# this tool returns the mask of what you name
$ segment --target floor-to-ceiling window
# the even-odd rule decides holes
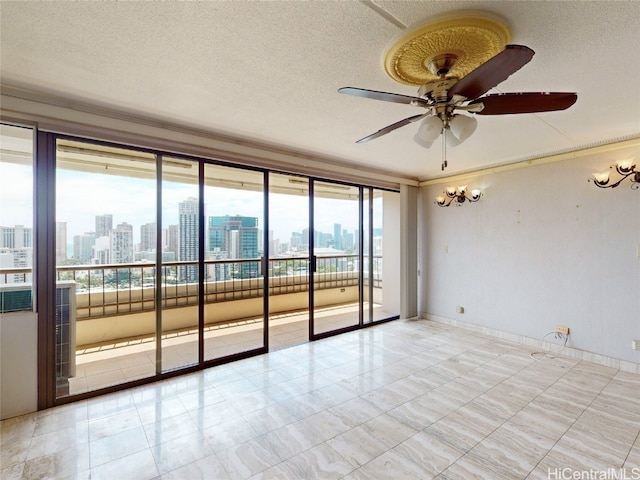
[[[0,124],[0,350],[2,359],[0,363],[0,418],[8,418],[28,412],[36,408],[37,404],[36,384],[37,368],[36,334],[37,330],[37,303],[34,298],[34,280],[33,267],[36,232],[34,218],[35,209],[34,162],[34,130],[30,128]],[[3,437],[3,448],[11,442]],[[3,463],[6,457],[2,454]]]
[[[393,267],[382,269],[382,243],[387,257],[393,258],[397,244],[387,249],[387,238],[397,237],[400,230],[387,222],[387,207],[397,208],[397,192],[235,165],[211,160],[42,133],[43,142],[53,145],[51,153],[43,147],[39,155],[56,167],[41,180],[52,189],[54,210],[45,226],[52,241],[55,263],[41,267],[55,277],[56,293],[51,309],[57,322],[48,333],[55,346],[47,375],[56,377],[53,401],[99,390],[104,393],[123,383],[134,384],[186,369],[197,368],[298,343],[398,316],[392,302],[385,302],[382,287]]]
[[[161,275],[159,280],[161,303],[161,309],[157,312],[158,340],[157,371],[165,371],[199,363],[198,330],[199,329],[200,285],[201,268],[199,263],[200,231],[200,221],[199,162],[166,156],[160,156],[161,162],[160,201],[161,207],[160,226],[153,238],[153,252],[160,250],[159,254],[152,257],[153,261],[159,261]]]
[[[374,322],[398,317],[400,312],[400,227],[399,218],[400,198],[397,192],[383,190],[371,188],[365,190],[370,191],[370,201],[367,202],[371,209],[371,236],[364,244],[367,251],[365,261],[368,266],[364,276],[365,280],[365,300],[364,304],[369,310],[363,319],[365,323]]]
[[[204,172],[205,234],[206,238],[204,298],[204,334],[205,360],[211,360],[262,348],[265,342],[263,263],[264,251],[264,172],[205,163]]]
[[[308,341],[309,335],[309,180],[303,177],[276,173],[269,173],[269,230],[268,234],[269,258],[269,349],[276,349]]]
[[[324,181],[313,181],[313,237],[309,239],[312,244],[313,264],[313,336],[356,326],[360,323],[361,283],[360,279],[361,261],[360,255],[361,231],[361,206],[360,187]],[[322,310],[319,308],[329,306],[334,308]]]
[[[56,144],[55,193],[55,249],[56,307],[55,314],[56,348],[56,397],[72,395],[155,375],[155,310],[156,160],[154,155],[149,153],[64,139],[59,139]]]
[[[0,270],[0,282],[2,305],[1,313],[32,310],[32,296],[31,292],[33,256],[34,183],[33,166],[33,129],[0,124]]]
[[[362,199],[363,211],[362,222],[363,226],[362,257],[362,294],[363,300],[362,304],[363,314],[363,323],[368,324],[372,323],[374,316],[374,296],[375,280],[374,267],[376,258],[374,248],[373,240],[376,232],[372,230],[373,224],[373,216],[374,212],[373,207],[374,197],[370,188],[364,188]]]

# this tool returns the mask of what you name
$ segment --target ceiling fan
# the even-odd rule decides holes
[[[472,134],[476,126],[476,118],[458,113],[465,112],[480,115],[496,115],[530,113],[564,110],[574,104],[577,99],[577,93],[537,92],[505,93],[483,95],[489,90],[505,80],[531,60],[535,52],[526,46],[510,44],[499,53],[483,63],[460,79],[447,75],[455,64],[458,57],[452,53],[437,55],[428,62],[428,70],[439,79],[423,84],[418,90],[418,96],[411,96],[352,87],[339,88],[340,93],[389,102],[406,104],[423,108],[425,112],[409,117],[387,126],[372,134],[359,139],[356,143],[364,143],[389,133],[403,126],[422,120],[423,121],[414,138],[417,143],[428,148],[441,133],[443,137],[443,150],[442,171],[447,167],[446,146],[456,146]]]

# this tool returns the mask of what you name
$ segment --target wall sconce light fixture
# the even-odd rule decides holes
[[[456,206],[459,206],[466,201],[473,202],[477,202],[480,198],[482,194],[479,189],[472,189],[470,198],[466,195],[467,191],[467,186],[460,186],[456,188],[454,187],[447,187],[443,193],[447,196],[440,196],[436,197],[435,205],[436,204],[441,207],[448,207],[451,203],[455,201]]]
[[[609,168],[611,169],[615,168],[616,172],[622,177],[614,183],[609,184],[610,170],[599,173],[594,173],[592,177],[587,180],[593,181],[596,186],[600,188],[616,188],[622,181],[628,177],[630,177],[632,183],[631,188],[637,190],[640,186],[640,171],[636,171],[636,166],[634,160],[630,159],[623,160],[619,160]]]

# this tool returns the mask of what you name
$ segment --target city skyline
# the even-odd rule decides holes
[[[140,226],[156,222],[156,180],[104,175],[59,169],[57,173],[56,185],[57,191],[56,199],[57,223],[66,223],[66,250],[72,255],[74,238],[96,231],[96,216],[112,215],[112,225],[127,223],[133,225],[133,244],[141,243]],[[32,225],[33,211],[32,175],[30,166],[2,163],[0,172],[3,179],[12,178],[12,182],[2,182],[3,198],[0,210],[0,225],[5,226],[23,225],[28,228]],[[205,186],[205,218],[223,215],[235,215],[257,217],[259,230],[265,230],[262,207],[263,193],[229,188]],[[308,227],[308,197],[272,193],[269,198],[270,206],[272,239],[284,243],[289,243],[294,232],[301,233]],[[316,198],[316,230],[326,234],[334,233],[335,223],[353,234],[357,227],[357,201],[346,203],[351,208],[343,208],[344,201],[335,208],[330,205],[333,199]],[[162,230],[179,223],[179,203],[199,192],[195,185],[170,182],[163,182]],[[381,213],[378,208],[373,210],[378,217],[381,225]]]

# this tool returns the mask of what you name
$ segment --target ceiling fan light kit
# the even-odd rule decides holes
[[[454,146],[464,141],[474,132],[477,127],[477,118],[465,115],[455,115],[449,122],[450,135],[447,138],[448,141],[454,139],[449,145]]]
[[[578,94],[571,93],[527,92],[523,93],[485,94],[529,62],[535,52],[526,46],[509,44],[512,30],[504,23],[489,13],[474,13],[440,19],[413,29],[392,44],[384,54],[384,70],[391,78],[406,85],[418,86],[418,97],[351,87],[339,88],[340,93],[389,102],[406,104],[425,109],[424,113],[409,117],[387,126],[355,142],[365,143],[411,123],[422,121],[413,140],[428,149],[438,136],[442,134],[442,171],[447,167],[446,146],[455,147],[464,141],[475,131],[477,122],[474,117],[458,113],[465,112],[475,115],[500,115],[564,110],[575,103]]]
[[[423,119],[414,137],[414,141],[425,148],[430,148],[433,143],[441,134],[442,124],[439,118],[434,116],[430,116]]]

